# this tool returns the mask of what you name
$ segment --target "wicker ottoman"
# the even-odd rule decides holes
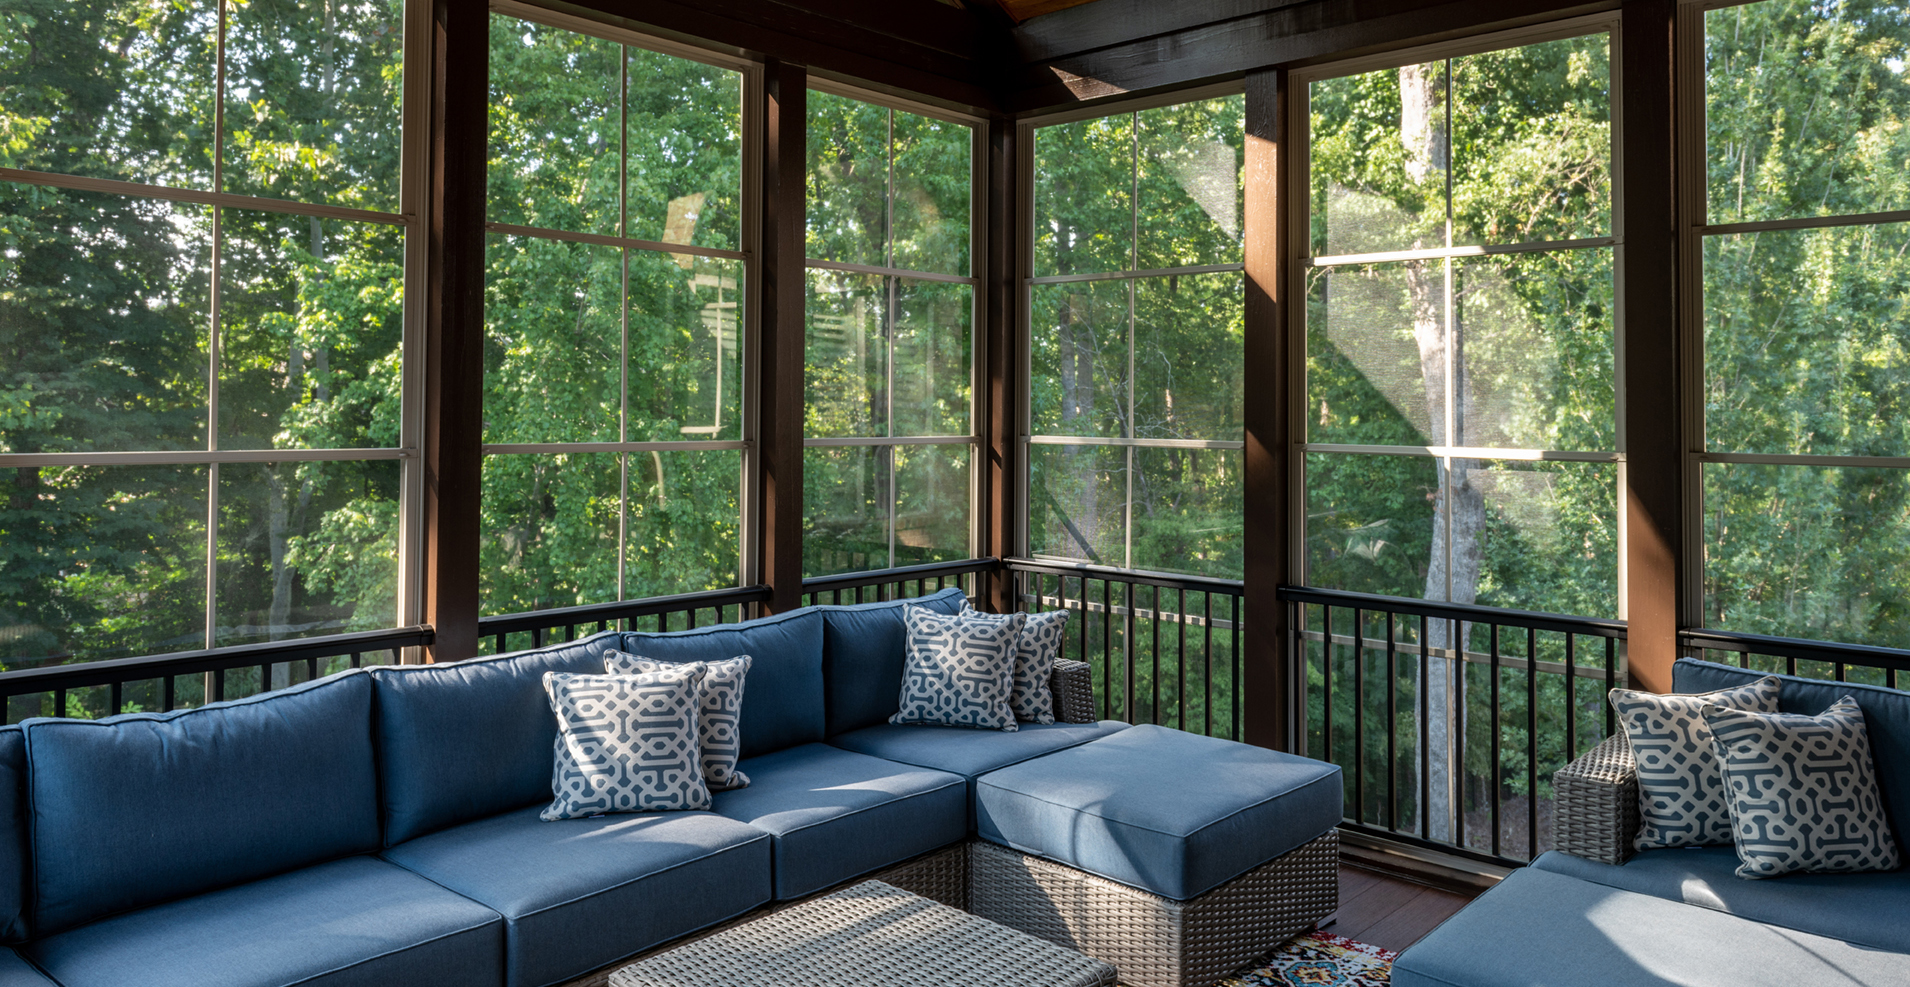
[[[653,955],[610,974],[610,987],[854,987],[1113,987],[1117,978],[1113,966],[874,880],[765,915],[680,947]]]
[[[1130,987],[1206,987],[1329,914],[1337,907],[1337,827],[1343,809],[1341,769],[1315,760],[1155,726],[1144,725],[980,776],[976,789],[978,844],[971,857],[969,907],[973,912],[1115,964]]]

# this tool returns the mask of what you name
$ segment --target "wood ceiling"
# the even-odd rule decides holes
[[[995,0],[995,3],[1018,24],[1036,16],[1092,2],[1092,0]]]

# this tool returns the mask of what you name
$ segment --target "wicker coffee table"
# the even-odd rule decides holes
[[[1106,963],[877,881],[867,881],[838,892],[804,902],[639,961],[610,974],[610,987],[755,987],[772,983],[782,987],[1113,987],[1117,971]]]

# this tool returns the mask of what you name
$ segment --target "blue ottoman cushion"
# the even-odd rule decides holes
[[[506,987],[535,987],[564,982],[667,940],[741,914],[770,900],[770,835],[708,812],[622,814],[547,823],[539,820],[537,807],[531,807],[431,834],[384,851],[384,858],[502,914],[506,923]]]
[[[977,833],[988,840],[1177,900],[1189,900],[1324,834],[1341,822],[1343,807],[1341,768],[1310,759],[1152,725],[1139,725],[1095,741],[985,774],[976,783]]]
[[[1734,846],[1663,849],[1642,852],[1620,867],[1552,851],[1533,861],[1533,868],[1606,886],[1703,907],[1759,922],[1901,953],[1910,953],[1910,872],[1793,874],[1781,880],[1746,880],[1734,876],[1739,860]]]
[[[911,724],[882,724],[831,737],[830,745],[892,761],[959,774],[968,780],[971,804],[976,777],[1039,756],[1097,740],[1128,728],[1128,723],[1110,720],[1089,724],[1058,723],[1049,725],[1022,723],[1016,732],[980,731],[969,728]],[[973,813],[971,809],[969,823],[973,827]]]
[[[1718,911],[1609,887],[1529,867],[1519,869],[1397,957],[1391,972],[1392,987],[1605,987],[1656,984],[1699,985],[1876,985],[1904,983],[1905,956],[1731,916]]]
[[[0,987],[59,987],[55,982],[47,978],[11,949],[0,949]]]
[[[495,912],[387,862],[360,855],[110,918],[22,947],[22,952],[66,987],[302,987],[502,987],[503,921]]]
[[[743,761],[738,767],[752,779],[751,787],[714,794],[714,811],[774,835],[774,891],[779,901],[795,898],[959,841],[967,836],[967,782],[958,775],[900,764],[818,743],[810,744]]]
[[[379,840],[377,777],[372,731],[372,681],[363,671],[350,671],[249,698],[170,713],[133,713],[99,720],[31,719],[24,723],[30,768],[35,936],[49,936],[113,914],[376,849]]]

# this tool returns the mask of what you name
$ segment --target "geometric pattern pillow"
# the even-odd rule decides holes
[[[1062,609],[1028,615],[1019,637],[1016,653],[1010,706],[1018,721],[1040,724],[1055,723],[1053,694],[1050,683],[1070,612]],[[964,613],[979,612],[965,604]]]
[[[903,607],[906,634],[905,666],[898,711],[888,721],[897,724],[929,724],[1014,731],[1019,727],[1010,703],[1018,639],[1028,615],[1018,613],[999,615],[970,611],[947,616],[916,605]]]
[[[704,670],[702,663],[687,663],[661,672],[628,676],[545,672],[542,680],[559,726],[553,757],[553,802],[539,814],[544,821],[582,818],[601,813],[709,809],[712,799],[702,777],[698,752],[698,685]]]
[[[1779,680],[1772,675],[1747,685],[1700,695],[1662,695],[1619,689],[1611,690],[1609,698],[1628,739],[1636,764],[1642,826],[1634,844],[1638,850],[1674,847],[1729,844],[1734,842],[1729,800],[1702,709],[1707,705],[1774,714],[1778,709]]]
[[[1741,878],[1765,878],[1798,871],[1823,872],[1892,871],[1899,866],[1899,851],[1890,833],[1874,773],[1863,713],[1852,697],[1845,697],[1817,716],[1751,713],[1714,707],[1705,712],[1730,792]]]
[[[706,784],[712,792],[739,789],[749,786],[749,778],[737,769],[740,752],[740,712],[746,675],[753,662],[749,655],[705,663],[706,670],[699,687],[699,710],[698,733],[701,766]],[[666,670],[676,665],[611,650],[605,656],[607,673],[615,675],[641,674]]]

